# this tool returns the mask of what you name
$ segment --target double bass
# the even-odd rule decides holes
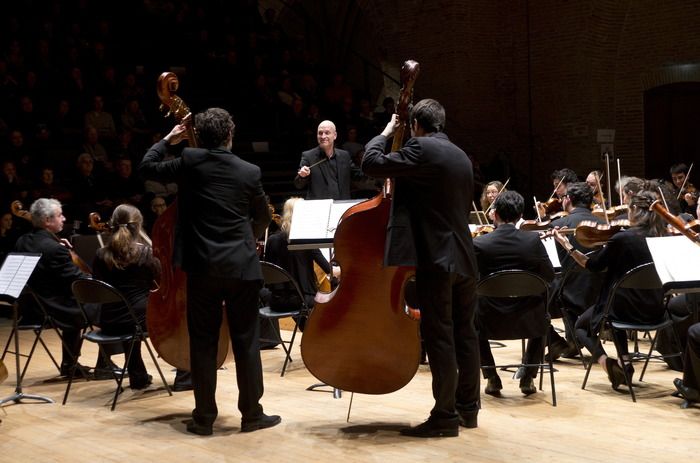
[[[415,272],[413,267],[386,267],[383,263],[385,240],[391,205],[391,182],[387,181],[382,192],[373,198],[349,208],[340,219],[334,238],[335,259],[341,267],[342,277],[338,286],[331,293],[317,293],[315,306],[307,322],[301,343],[301,352],[305,365],[314,376],[326,384],[346,391],[370,394],[384,394],[400,389],[412,379],[418,368],[420,357],[419,323],[407,313],[404,295],[404,284]],[[404,64],[401,71],[402,88],[397,109],[400,125],[394,136],[392,152],[401,148],[414,83],[419,71],[418,62],[408,60]]]
[[[189,335],[187,325],[187,312],[186,275],[172,260],[177,219],[177,202],[173,202],[155,222],[151,234],[154,256],[160,260],[162,269],[161,280],[158,290],[149,295],[146,319],[149,336],[155,349],[166,362],[182,370],[190,370]],[[177,76],[171,72],[166,72],[159,75],[157,87],[161,108],[168,110],[166,117],[172,114],[178,123],[186,125],[188,142],[191,147],[197,147],[197,139],[192,122],[191,110],[176,93],[180,84]],[[222,365],[228,352],[229,340],[227,322],[225,316],[221,327],[218,346],[217,365]]]

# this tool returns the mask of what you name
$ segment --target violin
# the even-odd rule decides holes
[[[471,232],[472,239],[473,238],[478,237],[494,231],[495,230],[495,226],[490,224],[483,224],[485,225],[480,225],[476,227],[474,231]]]
[[[565,228],[557,229],[558,232],[564,234],[573,234],[577,242],[586,248],[593,249],[604,245],[617,233],[629,227],[631,223],[627,220],[617,220],[604,225],[593,221],[581,221],[576,228]],[[550,230],[541,235],[542,239],[552,236],[554,230]]]
[[[700,245],[700,233],[698,224],[696,219],[686,224],[680,218],[670,213],[667,208],[666,209],[658,199],[651,204],[650,209],[668,222],[672,226],[692,241],[699,245]]]
[[[91,276],[92,272],[90,267],[73,249],[70,243],[65,239],[61,239],[55,235],[53,235],[57,242],[68,249],[73,263],[75,265],[83,272]],[[18,200],[16,200],[11,203],[11,211],[14,216],[22,218],[31,222],[32,220],[31,213],[23,208],[22,203]]]
[[[597,217],[608,220],[611,220],[621,215],[628,213],[629,209],[628,205],[621,205],[617,206],[614,206],[604,210],[599,206],[597,206],[592,209],[592,214]]]
[[[547,230],[551,228],[551,220],[524,220],[520,225],[519,229],[526,231],[542,231]]]

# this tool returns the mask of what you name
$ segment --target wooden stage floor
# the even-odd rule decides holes
[[[211,438],[186,434],[183,420],[187,419],[193,406],[192,392],[179,392],[170,397],[156,383],[144,392],[127,389],[113,413],[108,409],[114,389],[114,381],[75,382],[67,406],[60,405],[66,382],[56,379],[56,371],[43,351],[37,351],[24,381],[24,392],[52,397],[57,404],[26,403],[6,405],[0,413],[0,462],[100,462],[149,461],[254,462],[259,461],[306,462],[353,462],[470,461],[477,462],[542,461],[572,462],[693,461],[700,453],[700,408],[680,410],[681,399],[671,397],[673,378],[680,375],[659,363],[652,363],[643,383],[639,383],[637,404],[627,395],[612,391],[602,370],[595,366],[586,391],[580,387],[584,372],[581,364],[570,360],[556,363],[557,407],[552,407],[549,386],[529,397],[523,397],[509,372],[500,372],[505,387],[501,399],[483,395],[478,429],[461,431],[459,438],[426,439],[400,437],[398,428],[424,421],[432,404],[429,367],[422,365],[413,380],[399,392],[380,396],[355,395],[349,423],[345,421],[351,394],[336,399],[328,392],[304,390],[316,381],[304,367],[296,347],[293,364],[283,379],[279,375],[284,357],[281,349],[262,351],[265,384],[264,411],[282,415],[282,423],[274,428],[246,434],[239,433],[240,416],[236,407],[237,392],[234,365],[229,360],[219,372],[218,400],[219,416]],[[507,347],[493,350],[498,362],[515,360],[520,352],[520,342],[509,342]],[[11,376],[0,386],[0,398],[9,396],[15,389],[13,356],[4,359]],[[84,348],[82,362],[90,365],[97,355],[93,345]],[[3,347],[11,328],[9,320],[1,319],[0,338]],[[54,335],[47,334],[53,352],[61,353]],[[22,350],[28,351],[30,337],[23,333]],[[166,378],[171,382],[175,373],[164,363]]]

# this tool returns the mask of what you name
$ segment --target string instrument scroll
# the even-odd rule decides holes
[[[177,201],[175,201],[158,217],[151,232],[154,256],[160,260],[162,269],[160,288],[149,295],[147,315],[147,327],[151,341],[155,349],[165,361],[181,370],[190,370],[189,338],[186,314],[186,275],[172,260],[177,219]],[[158,77],[157,91],[161,104],[161,110],[167,110],[166,116],[172,115],[178,123],[186,126],[186,138],[191,147],[197,147],[197,137],[192,122],[192,115],[190,109],[176,93],[179,87],[179,81],[175,73],[165,72]],[[228,349],[229,337],[225,313],[220,332],[217,359],[217,366],[223,365]]]
[[[700,245],[700,232],[697,231],[696,224],[686,224],[678,217],[670,213],[658,199],[651,204],[650,209],[652,211],[659,215],[682,234],[698,245]]]
[[[335,260],[341,267],[342,277],[338,286],[330,293],[317,293],[315,306],[307,322],[301,344],[301,352],[305,365],[314,376],[326,384],[346,391],[370,394],[384,394],[400,389],[412,379],[419,365],[420,355],[419,323],[408,315],[404,295],[404,284],[415,273],[412,267],[384,267],[384,252],[387,227],[391,211],[392,182],[387,180],[381,192],[373,198],[349,208],[340,219],[334,238]],[[401,71],[402,88],[397,107],[399,125],[393,139],[392,152],[401,149],[413,86],[419,71],[418,62],[408,60],[404,64]]]

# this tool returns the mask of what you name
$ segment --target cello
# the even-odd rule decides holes
[[[307,322],[301,342],[302,358],[309,371],[322,382],[339,389],[366,394],[384,394],[400,389],[412,379],[418,368],[420,357],[419,323],[408,315],[404,297],[404,284],[415,273],[413,267],[385,267],[383,261],[387,226],[391,207],[391,182],[387,180],[382,191],[373,198],[349,208],[340,219],[334,238],[335,259],[341,267],[342,277],[338,286],[330,293],[317,293],[315,306]],[[397,108],[400,124],[394,136],[392,152],[401,148],[414,83],[419,71],[418,62],[408,60],[401,68],[402,87]]]
[[[177,221],[177,202],[173,202],[158,218],[154,224],[151,235],[154,256],[160,260],[162,269],[160,287],[149,295],[146,319],[149,336],[155,349],[166,362],[181,370],[190,370],[189,336],[187,325],[187,314],[186,275],[180,268],[175,266],[172,259],[174,247],[175,228]],[[188,142],[191,147],[197,147],[197,140],[192,121],[191,111],[181,98],[175,93],[179,86],[179,80],[173,72],[164,72],[158,78],[157,89],[162,109],[167,110],[166,117],[172,114],[178,123],[186,125]],[[217,359],[217,366],[222,366],[228,352],[229,338],[225,313],[220,332]]]

